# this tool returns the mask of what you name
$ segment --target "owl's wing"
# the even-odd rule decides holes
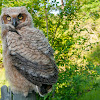
[[[41,48],[37,48],[36,43],[33,47],[31,44],[33,42],[30,38],[31,41],[28,40],[23,37],[24,38],[20,38],[20,36],[15,37],[15,35],[12,39],[11,37],[9,38],[8,36],[8,43],[7,41],[8,45],[9,53],[12,61],[12,65],[29,81],[36,85],[41,86],[42,84],[46,84],[51,85],[57,82],[58,72],[57,66],[56,65],[53,59],[52,60],[53,56],[53,51],[49,45],[47,44],[45,44],[49,47],[45,47],[45,49],[42,48],[42,44],[41,43]],[[16,34],[14,33],[13,33],[11,34]],[[12,40],[11,42],[9,41]],[[47,49],[47,53],[46,51]]]

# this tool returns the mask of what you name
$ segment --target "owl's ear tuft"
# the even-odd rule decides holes
[[[25,6],[21,6],[22,9],[25,10],[26,10],[26,7]]]
[[[6,6],[5,8],[2,8],[2,12],[3,12],[7,10]]]
[[[27,13],[28,13],[28,12],[25,6],[22,6],[20,7],[22,12]]]

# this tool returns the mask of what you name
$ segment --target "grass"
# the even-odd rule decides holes
[[[77,100],[100,100],[100,88],[97,88],[95,91],[95,89],[89,92],[84,95],[79,99]]]
[[[96,81],[95,81],[97,86],[95,87],[97,88],[95,88],[90,91],[89,91],[83,95],[78,99],[76,100],[100,100],[100,76],[98,77],[97,77]]]

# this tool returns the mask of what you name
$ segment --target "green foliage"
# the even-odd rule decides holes
[[[99,62],[100,56],[100,49],[99,45],[100,35],[100,25],[100,7],[99,9],[100,4],[99,0],[66,0],[65,4],[63,5],[59,5],[59,3],[55,0],[51,2],[48,0],[3,0],[2,2],[2,6],[0,4],[0,7],[6,7],[26,6],[26,7],[31,14],[33,18],[33,20],[34,26],[42,30],[46,37],[48,37],[49,41],[55,52],[54,56],[59,69],[59,75],[57,84],[54,85],[53,90],[52,92],[47,95],[43,98],[38,96],[38,93],[37,96],[38,100],[77,100],[75,99],[82,100],[89,100],[88,96],[93,97],[90,95],[95,95],[99,95],[99,89],[96,88],[99,87],[100,82],[97,82],[97,78],[100,74],[100,60]],[[51,10],[59,10],[59,13],[56,15],[51,13]],[[0,62],[2,63],[2,55],[1,58]],[[0,49],[0,53],[2,53],[2,49]],[[96,97],[94,96],[94,97],[95,98],[90,100],[95,100]],[[2,84],[6,84],[1,82],[0,82]],[[48,36],[47,33],[47,29],[48,31]],[[94,91],[97,90],[96,92]]]
[[[100,59],[99,61],[100,57],[100,48],[98,44],[97,46],[92,49],[89,55],[89,57],[87,57],[88,61],[92,61],[94,64],[99,65],[100,63]]]
[[[86,94],[85,94],[77,100],[99,100],[100,98],[100,94],[99,96],[100,92],[100,77],[99,77],[95,80],[95,85],[93,86],[97,88],[93,88],[92,91],[90,91],[88,90]]]

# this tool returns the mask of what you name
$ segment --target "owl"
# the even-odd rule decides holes
[[[25,7],[11,7],[7,8],[3,8],[2,11],[0,19],[1,21],[1,33],[3,52],[3,62],[5,70],[6,76],[10,85],[11,89],[13,93],[21,93],[25,96],[27,96],[29,92],[33,91],[33,90],[38,93],[39,93],[40,96],[43,96],[48,93],[51,92],[53,84],[54,84],[57,82],[58,74],[58,69],[55,63],[55,61],[53,55],[53,50],[50,45],[48,41],[40,30],[33,27],[32,22],[32,18],[30,14]]]

